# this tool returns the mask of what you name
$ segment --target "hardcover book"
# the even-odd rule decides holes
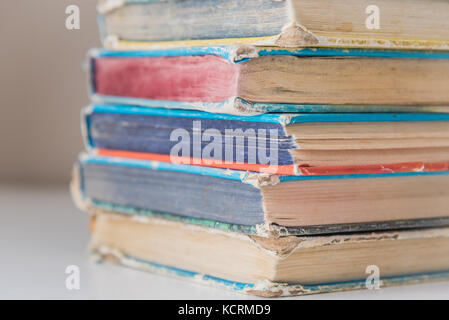
[[[82,155],[76,167],[72,187],[74,198],[81,208],[90,210],[103,209],[139,216],[159,217],[226,230],[269,237],[303,234],[318,234],[440,226],[448,225],[449,187],[449,171],[337,175],[305,176],[290,176],[177,164],[162,162],[90,155]]]
[[[424,1],[406,0],[378,0],[374,2],[365,0],[199,0],[101,0],[98,5],[100,28],[104,45],[113,48],[138,48],[161,45],[182,46],[240,43],[289,47],[362,47],[436,49],[449,49],[449,5],[447,1],[431,0]]]
[[[379,287],[427,281],[449,279],[449,230],[445,228],[409,231],[324,236],[318,237],[287,237],[279,239],[271,239],[219,231],[201,227],[194,227],[176,222],[158,219],[139,219],[106,212],[97,213],[92,216],[91,225],[92,238],[90,247],[94,254],[102,260],[117,262],[129,267],[190,280],[200,283],[228,289],[242,293],[270,297],[286,296],[369,288],[374,285],[368,281],[367,267],[374,266],[379,270]]]
[[[178,48],[143,51],[114,51],[96,50],[91,52],[90,67],[92,97],[94,101],[155,107],[190,109],[200,109],[204,111],[240,114],[251,114],[269,112],[420,112],[447,112],[449,104],[449,52],[407,51],[344,49],[286,49],[226,46],[221,47]]]
[[[250,117],[224,114],[215,114],[199,111],[107,105],[92,105],[83,111],[83,129],[86,147],[92,153],[107,156],[181,163],[289,175],[305,175],[432,171],[449,170],[449,114],[368,113],[320,114],[313,113],[295,114],[267,114]]]

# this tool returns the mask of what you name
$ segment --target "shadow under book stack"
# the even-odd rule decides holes
[[[449,278],[449,67],[449,1],[379,1],[379,8],[361,0],[328,1],[320,0],[273,1],[269,0],[145,1],[100,1],[98,8],[104,48],[90,51],[92,104],[84,110],[82,122],[86,148],[75,166],[72,191],[76,203],[91,215],[91,250],[96,256],[141,269],[246,293],[271,297],[357,289],[443,279]]]

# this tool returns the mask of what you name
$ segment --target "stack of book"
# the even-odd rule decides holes
[[[75,166],[72,191],[76,203],[91,215],[91,249],[98,257],[141,269],[262,296],[284,296],[445,279],[449,277],[449,112],[449,62],[449,1],[377,1],[379,6],[370,6],[367,1],[284,0],[126,1],[101,1],[98,7],[105,49],[93,50],[89,54],[92,103],[82,113],[82,126],[87,152],[82,154]]]

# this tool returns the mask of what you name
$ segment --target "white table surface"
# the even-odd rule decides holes
[[[33,186],[12,186],[0,185],[0,299],[242,299],[255,298],[181,280],[160,276],[107,263],[97,264],[89,259],[87,248],[89,236],[87,215],[77,210],[72,203],[67,186],[46,187],[37,185]],[[388,288],[372,291],[365,290],[297,297],[296,299],[449,299],[449,282],[432,283]],[[69,265],[77,265],[80,269],[80,290],[67,290],[65,286],[66,275],[65,268]]]

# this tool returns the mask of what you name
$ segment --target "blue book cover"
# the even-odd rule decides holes
[[[449,114],[427,113],[412,114],[408,113],[361,113],[325,114],[305,113],[285,114],[273,113],[249,117],[189,110],[177,110],[158,108],[135,107],[120,105],[92,105],[83,111],[82,124],[86,147],[91,153],[117,157],[155,161],[179,163],[289,175],[316,175],[421,171],[443,171],[449,169],[449,152],[447,140],[449,136]]]
[[[335,0],[331,2],[318,0],[185,0],[102,0],[98,6],[100,31],[105,46],[124,49],[147,48],[159,46],[191,46],[227,44],[231,43],[287,47],[321,47],[417,49],[449,49],[448,16],[449,5],[443,1],[429,0],[424,3],[408,0],[383,2],[379,4],[369,4],[356,0]]]
[[[447,213],[449,171],[409,172],[303,176],[281,175],[152,161],[92,155],[81,155],[75,171],[72,189],[76,202],[83,208],[97,208],[133,216],[156,217],[210,227],[226,231],[264,236],[327,234],[333,233],[445,226],[449,224]],[[363,205],[365,210],[359,210],[358,205]],[[371,201],[374,196],[377,202]]]

